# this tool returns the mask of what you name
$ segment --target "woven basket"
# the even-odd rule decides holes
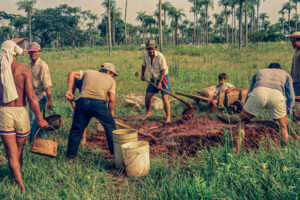
[[[46,156],[52,157],[56,157],[57,153],[58,143],[59,142],[55,141],[49,139],[39,138],[38,139],[37,134],[41,129],[40,127],[37,132],[35,134],[30,150],[33,154],[34,153]],[[47,127],[53,128],[52,129],[58,136],[56,137],[59,137],[59,135],[54,127],[50,126]]]

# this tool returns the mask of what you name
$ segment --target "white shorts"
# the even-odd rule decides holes
[[[17,137],[25,137],[29,135],[30,133],[30,124],[28,112],[25,107],[1,107],[0,105],[0,135],[11,135],[16,134]]]
[[[287,111],[286,107],[285,98],[283,94],[278,90],[265,87],[256,87],[252,92],[248,94],[248,98],[244,106],[244,110],[249,113],[255,116],[259,115],[263,109],[267,109],[267,110],[269,114],[272,119],[278,119],[282,118],[287,115]]]

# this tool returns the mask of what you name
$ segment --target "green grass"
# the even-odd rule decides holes
[[[224,145],[201,150],[194,158],[178,154],[176,158],[166,155],[151,158],[151,169],[149,175],[141,178],[129,178],[115,171],[113,161],[103,159],[103,152],[93,149],[80,147],[77,161],[65,161],[66,145],[73,112],[69,103],[63,98],[66,91],[67,75],[70,70],[91,69],[98,69],[103,62],[113,62],[120,76],[116,77],[117,87],[117,105],[115,111],[116,116],[131,116],[145,113],[143,109],[131,109],[121,106],[126,94],[133,92],[145,92],[146,84],[134,76],[134,72],[140,72],[144,49],[140,47],[130,46],[126,48],[118,46],[113,49],[112,56],[108,56],[107,47],[81,48],[54,52],[46,51],[42,52],[41,58],[47,62],[49,66],[53,83],[52,89],[54,105],[54,112],[63,115],[64,127],[58,131],[61,135],[58,156],[54,159],[30,153],[28,143],[24,148],[24,164],[22,170],[23,177],[26,188],[26,193],[20,192],[17,187],[11,186],[11,177],[7,163],[0,166],[0,199],[299,199],[300,183],[299,176],[300,158],[299,141],[294,142],[288,147],[261,149],[238,155],[234,155],[232,143],[227,140]],[[253,74],[258,70],[267,67],[270,62],[279,62],[286,71],[290,70],[293,53],[293,49],[289,43],[281,42],[279,43],[269,43],[251,44],[241,51],[233,45],[183,46],[171,46],[164,51],[169,68],[173,92],[195,93],[203,88],[217,83],[217,75],[221,72],[227,73],[228,81],[238,87],[248,87]],[[172,118],[180,115],[185,106],[177,102],[172,108]],[[153,111],[154,120],[163,120],[163,111]],[[24,55],[17,59],[25,65],[29,62],[28,56]],[[207,107],[205,104],[201,104],[197,115],[201,116]],[[300,126],[291,122],[290,127],[299,132]],[[4,147],[0,144],[0,155],[4,155]],[[259,118],[269,119],[265,113]],[[93,131],[93,127],[89,125],[89,130]]]

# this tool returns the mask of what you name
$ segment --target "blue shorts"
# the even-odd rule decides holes
[[[168,74],[167,74],[162,82],[162,88],[168,91],[169,92],[171,92],[170,78]],[[158,93],[159,91],[160,90],[156,88],[150,84],[148,84],[148,86],[146,90],[146,93]],[[158,84],[159,80],[155,81],[151,78],[150,81],[151,82],[155,84],[156,85]],[[166,95],[168,94],[162,91],[161,92],[162,95]]]

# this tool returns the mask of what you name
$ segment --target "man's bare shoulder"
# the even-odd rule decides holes
[[[30,69],[29,69],[23,65],[19,63],[16,64],[16,69],[21,72],[22,72],[22,75],[27,76],[25,77],[30,76],[31,76],[31,72]]]

